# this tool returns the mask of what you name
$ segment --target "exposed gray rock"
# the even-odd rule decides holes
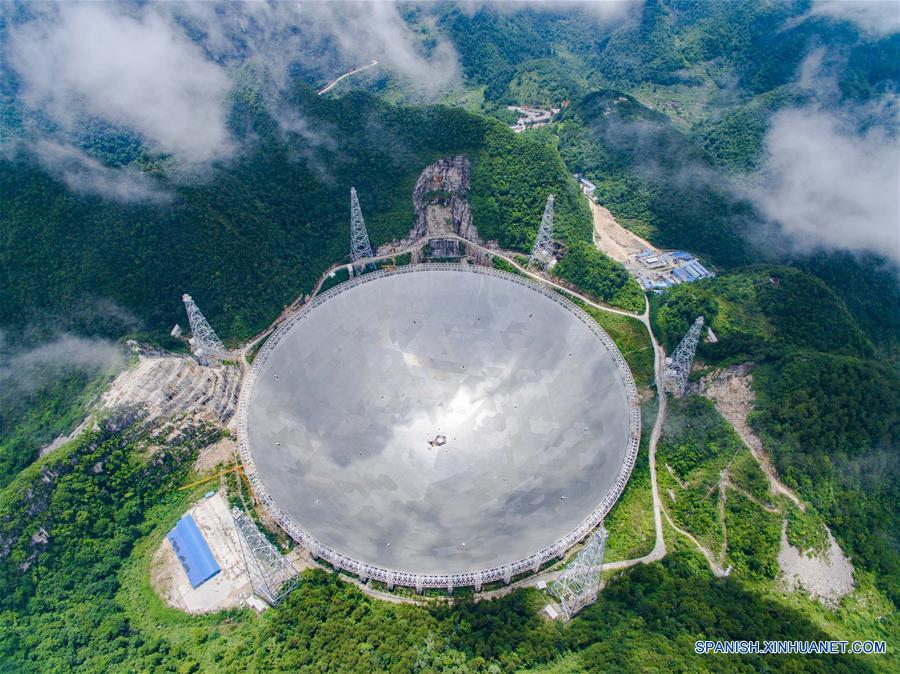
[[[471,166],[467,157],[459,155],[452,157],[440,159],[423,170],[415,184],[413,192],[413,201],[416,217],[415,225],[411,235],[413,239],[440,234],[455,234],[471,241],[482,243],[472,221],[471,207],[468,202]]]
[[[232,415],[236,405],[241,381],[241,370],[228,364],[221,367],[201,367],[193,359],[174,356],[140,356],[138,363],[118,376],[102,397],[103,408],[116,410],[115,418],[123,417],[123,421],[116,425],[130,425],[141,415],[146,415],[148,419],[185,414],[206,419],[214,423],[225,423]],[[129,416],[126,410],[134,410]]]
[[[783,581],[786,588],[793,591],[801,589],[808,593],[811,598],[833,608],[837,608],[842,598],[854,590],[853,566],[841,549],[829,530],[828,535],[829,546],[827,550],[817,554],[811,554],[794,547],[788,542],[786,533],[787,521],[782,524],[781,544],[778,559]]]

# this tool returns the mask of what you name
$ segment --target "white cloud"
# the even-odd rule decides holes
[[[643,5],[644,0],[462,0],[458,4],[466,13],[473,14],[483,7],[488,7],[502,11],[520,11],[526,9],[559,13],[563,11],[583,10],[603,22],[615,22],[625,19],[635,10]]]
[[[855,23],[866,32],[876,36],[884,36],[900,31],[900,3],[896,0],[815,0],[810,11],[810,15],[826,16]]]
[[[395,74],[423,101],[438,96],[458,80],[457,56],[451,44],[440,35],[426,51],[423,35],[406,25],[395,2],[257,2],[241,3],[161,3],[65,3],[32,5],[29,20],[7,22],[8,43],[0,46],[21,84],[19,99],[28,109],[53,121],[59,127],[49,134],[44,125],[28,122],[25,143],[50,171],[76,189],[126,201],[164,198],[156,182],[133,168],[111,168],[88,156],[72,143],[90,118],[99,118],[141,136],[151,152],[171,154],[175,180],[191,179],[214,160],[230,158],[237,148],[227,129],[228,96],[241,65],[250,62],[275,85],[273,92],[264,86],[263,100],[284,130],[298,135],[311,148],[333,146],[327,129],[315,128],[298,109],[285,107],[282,96],[290,82],[291,68],[299,63],[309,72],[337,75],[341,68],[378,59],[380,68]]]
[[[126,202],[148,201],[163,202],[172,198],[169,193],[159,188],[155,180],[132,167],[112,168],[89,156],[73,145],[48,138],[39,138],[33,142],[32,149],[39,160],[52,174],[61,179],[72,189],[77,192],[99,194],[110,200]]]
[[[51,381],[60,368],[73,369],[89,372],[97,372],[116,367],[121,367],[125,361],[124,353],[115,343],[104,339],[79,337],[69,334],[62,334],[49,341],[32,348],[14,350],[8,346],[4,331],[0,330],[0,386],[19,392],[32,391]]]
[[[402,77],[415,89],[437,93],[454,83],[458,76],[457,54],[451,43],[443,38],[438,39],[427,58],[421,53],[417,39],[400,15],[396,4],[385,2],[365,2],[361,3],[312,3],[310,13],[322,27],[336,37],[344,53],[355,54],[357,59],[363,63],[373,58]]]
[[[188,163],[205,162],[228,154],[231,147],[226,127],[224,101],[231,83],[224,70],[205,57],[201,49],[154,11],[140,10],[129,16],[119,4],[73,4],[56,5],[56,12],[44,14],[37,19],[10,29],[9,61],[22,80],[22,100],[30,107],[43,110],[65,129],[72,130],[88,116],[101,118],[139,133],[154,147]]]
[[[252,60],[264,66],[280,85],[285,85],[288,71],[293,63],[321,65],[330,71],[338,60],[347,65],[362,65],[376,58],[380,67],[400,76],[410,88],[437,94],[459,78],[456,53],[451,43],[441,36],[433,33],[436,42],[426,55],[422,38],[401,17],[398,3],[373,0],[335,2],[172,3],[171,3],[158,4],[158,9],[173,18],[182,17],[203,32],[202,45],[218,58],[227,61]]]
[[[880,124],[872,124],[862,131],[858,131],[858,120],[872,111],[854,111],[850,114],[829,113],[817,106],[784,110],[774,115],[765,138],[765,160],[756,185],[749,192],[749,196],[763,213],[780,224],[799,250],[808,250],[819,246],[874,251],[900,263],[900,146],[896,132]],[[893,114],[889,111],[878,116],[889,119]]]

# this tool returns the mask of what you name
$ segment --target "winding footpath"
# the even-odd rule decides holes
[[[658,408],[657,414],[648,444],[654,520],[656,539],[654,547],[647,555],[639,558],[608,563],[604,565],[605,569],[611,570],[627,568],[639,563],[649,563],[661,560],[666,555],[666,548],[662,520],[662,505],[658,488],[656,462],[656,450],[661,435],[667,412],[667,401],[664,386],[665,354],[654,336],[650,322],[649,313],[649,301],[645,295],[645,312],[640,318],[641,322],[645,325],[654,350],[654,377],[657,390]],[[666,514],[667,521],[671,522]]]

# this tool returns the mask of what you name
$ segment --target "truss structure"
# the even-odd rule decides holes
[[[666,391],[680,398],[684,394],[704,321],[704,316],[699,316],[689,330],[670,357],[666,358],[666,367],[664,381]]]
[[[299,579],[297,571],[269,540],[265,538],[250,518],[237,508],[232,508],[232,516],[239,533],[239,540],[254,592],[272,605],[276,605],[290,592],[297,587]]]
[[[530,256],[529,262],[532,264],[538,263],[545,264],[552,258],[553,252],[552,240],[553,236],[554,197],[551,193],[547,200],[541,223],[533,249]]]
[[[567,619],[571,619],[578,611],[596,600],[600,584],[600,575],[608,533],[602,525],[599,529],[576,555],[573,560],[550,587],[550,592],[558,598]]]
[[[362,214],[355,188],[351,186],[351,261],[355,262],[363,258],[369,258],[373,257],[373,253]]]
[[[192,335],[189,341],[192,352],[201,364],[209,364],[210,360],[222,359],[226,354],[226,349],[189,294],[184,294],[182,298],[187,312]]]

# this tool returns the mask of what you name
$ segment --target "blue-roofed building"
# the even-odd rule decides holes
[[[698,262],[692,263],[692,267],[697,274],[702,278],[712,276],[712,273],[707,270],[702,264]]]
[[[193,588],[196,588],[209,579],[219,573],[220,567],[216,561],[206,541],[191,515],[185,515],[167,535],[168,539],[172,546]]]
[[[699,279],[700,275],[695,271],[693,269],[690,264],[682,268],[682,270],[687,276],[689,281],[693,281]]]
[[[669,287],[684,283],[688,283],[715,276],[715,274],[709,270],[691,253],[683,250],[667,251],[659,251],[645,247],[638,252],[629,254],[641,267],[628,266],[630,273],[638,278],[639,285],[644,289],[659,292]]]

